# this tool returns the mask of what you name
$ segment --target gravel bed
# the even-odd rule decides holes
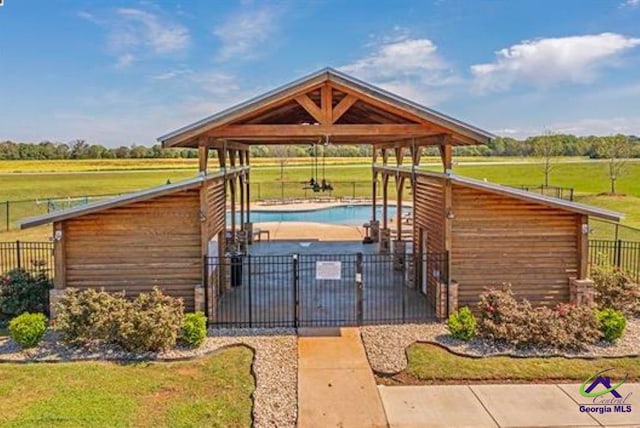
[[[209,337],[198,349],[178,348],[158,353],[133,354],[112,346],[97,346],[82,348],[77,348],[66,346],[60,342],[58,333],[48,332],[38,347],[24,351],[9,338],[0,338],[0,362],[52,362],[96,360],[107,361],[129,361],[148,360],[169,362],[195,358],[207,355],[229,346],[244,345],[254,349],[253,373],[256,380],[256,388],[253,395],[253,419],[255,427],[294,427],[297,419],[297,337],[294,329],[209,329]]]
[[[548,349],[532,348],[520,349],[510,346],[499,346],[484,340],[477,338],[467,342],[452,338],[443,323],[417,324],[374,326],[361,327],[361,334],[370,364],[374,371],[383,374],[393,374],[401,372],[407,368],[406,348],[416,342],[428,342],[438,344],[457,354],[478,357],[496,356],[500,355],[524,357],[545,356],[562,356],[570,358],[578,357],[582,358],[640,356],[640,319],[629,319],[624,336],[614,344],[603,342],[588,346],[582,351],[563,351],[555,349]]]

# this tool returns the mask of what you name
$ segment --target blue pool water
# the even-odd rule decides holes
[[[372,209],[371,205],[355,205],[351,206],[338,206],[314,210],[302,211],[251,211],[251,219],[252,223],[265,222],[312,222],[351,225],[361,225],[371,219]],[[396,210],[396,206],[389,206],[388,211],[389,219],[395,216]],[[382,220],[382,207],[377,206],[377,219]],[[411,210],[405,207],[402,212],[408,212]]]

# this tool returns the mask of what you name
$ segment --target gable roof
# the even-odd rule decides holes
[[[135,192],[125,194],[120,196],[99,201],[92,203],[58,211],[54,211],[44,215],[32,217],[22,220],[19,224],[20,228],[23,229],[82,216],[133,203],[152,199],[163,196],[198,187],[204,182],[210,180],[223,177],[226,173],[220,172],[215,174],[201,175],[178,182],[154,187]]]
[[[335,82],[349,88],[354,89],[379,100],[411,113],[423,119],[461,134],[475,141],[479,144],[485,144],[495,138],[494,134],[387,91],[341,72],[332,68],[327,67],[251,99],[226,109],[161,136],[156,139],[165,147],[177,146],[196,135],[205,132],[209,129],[226,124],[266,105],[296,93],[307,87],[312,87],[324,82]]]
[[[453,174],[449,175],[439,173],[425,172],[422,171],[417,174],[422,174],[430,176],[435,176],[450,180],[452,183],[467,187],[486,191],[511,197],[529,202],[539,203],[545,205],[573,212],[617,222],[624,218],[624,214],[617,212],[593,206],[565,200],[548,196],[511,187]]]

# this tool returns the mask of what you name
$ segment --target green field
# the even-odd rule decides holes
[[[44,198],[108,194],[117,194],[164,184],[169,180],[173,182],[193,176],[196,172],[194,161],[167,159],[149,160],[89,161],[47,161],[49,168],[57,168],[59,172],[45,173],[0,173],[0,200],[29,200],[38,199],[38,202],[10,203],[10,223],[14,228],[18,219],[47,212],[48,204]],[[617,182],[619,196],[604,195],[609,189],[606,163],[573,159],[564,159],[556,164],[551,176],[551,185],[574,188],[577,201],[615,210],[627,214],[623,224],[640,227],[640,162],[630,161],[625,172]],[[310,165],[289,164],[284,168],[283,185],[280,180],[280,168],[273,165],[274,159],[261,159],[262,163],[254,161],[251,176],[251,195],[253,200],[286,197],[298,197],[313,196],[313,192],[303,189],[303,183],[312,176]],[[455,173],[497,183],[515,185],[540,185],[543,180],[542,166],[538,163],[500,158],[465,158],[466,163],[460,160],[454,168]],[[371,165],[358,158],[343,158],[326,163],[326,177],[336,187],[332,196],[370,196]],[[75,168],[103,163],[123,169],[119,171],[87,172],[70,172],[65,170],[70,162]],[[157,170],[134,170],[132,165],[151,164],[160,161],[169,161],[181,167]],[[83,203],[84,199],[54,200],[56,208]],[[13,161],[14,169],[24,169],[33,168],[33,162]],[[6,207],[0,203],[0,231],[6,222]],[[423,167],[430,170],[440,170],[440,166],[434,162]],[[10,161],[2,161],[0,165],[0,170],[7,167]],[[15,239],[13,235],[0,235],[0,239]],[[356,160],[362,163],[356,165],[348,164]],[[477,164],[485,159],[491,162]]]
[[[172,363],[135,363],[125,364],[94,362],[25,364],[0,364],[0,425],[8,427],[42,426],[47,427],[108,426],[113,427],[201,426],[220,427],[243,427],[251,425],[252,394],[255,386],[251,370],[253,352],[246,347],[234,347],[195,361]]]

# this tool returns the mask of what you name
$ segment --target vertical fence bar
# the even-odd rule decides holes
[[[251,254],[247,254],[247,276],[248,298],[248,309],[249,327],[252,328],[253,326],[253,312],[252,307],[253,309],[252,294],[252,258]]]
[[[298,291],[299,283],[298,273],[299,265],[298,254],[293,254],[292,259],[292,264],[293,272],[292,276],[293,282],[292,281],[293,289],[293,303],[294,301],[293,310],[293,326],[297,329],[299,325],[299,289]]]
[[[16,261],[17,267],[19,270],[22,266],[21,259],[21,245],[19,240],[17,240],[16,243]]]
[[[10,229],[10,201],[7,200],[5,203],[6,211],[6,231],[9,231]]]
[[[363,276],[363,255],[360,251],[356,255],[355,277],[356,297],[356,315],[357,323],[360,327],[363,323],[363,293],[364,289]]]

